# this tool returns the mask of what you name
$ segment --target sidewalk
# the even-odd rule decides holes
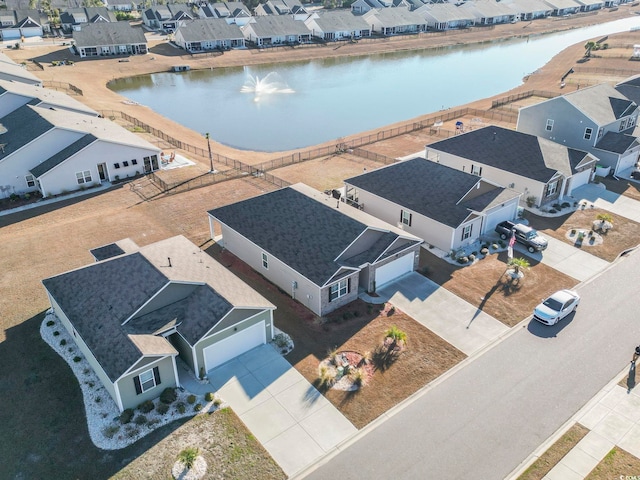
[[[520,468],[507,478],[511,480],[516,479],[570,427],[577,422],[591,431],[544,476],[542,480],[582,480],[601,462],[615,445],[640,459],[640,390],[635,390],[636,374],[635,366],[632,366],[621,373],[604,388],[555,435],[546,441]],[[627,389],[619,385],[620,380],[626,378]]]

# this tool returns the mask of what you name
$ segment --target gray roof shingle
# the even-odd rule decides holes
[[[85,134],[85,135],[73,143],[30,170],[31,173],[37,178],[51,170],[65,161],[70,157],[83,149],[98,139],[90,134]]]
[[[619,154],[625,153],[629,149],[639,143],[636,137],[622,133],[614,132],[606,132],[596,145],[598,149]]]
[[[243,34],[239,27],[235,24],[228,24],[226,20],[222,18],[206,18],[193,20],[185,23],[178,28],[176,33],[180,32],[185,41],[190,42],[235,39],[243,39]]]
[[[265,37],[291,35],[310,35],[311,31],[307,27],[303,21],[294,20],[293,18],[285,15],[269,15],[265,16],[255,16],[251,22],[244,26],[244,28],[251,28],[259,38]]]
[[[0,145],[4,145],[0,152],[0,161],[37,138],[46,132],[54,128],[53,124],[38,114],[34,108],[28,105],[24,105],[2,118],[2,123],[8,131],[0,135]]]
[[[563,95],[563,98],[599,125],[605,125],[613,122],[626,115],[630,115],[637,106],[630,100],[612,86],[608,84],[601,84],[585,88]]]
[[[73,31],[73,39],[78,47],[108,46],[113,45],[123,45],[144,44],[148,43],[143,31],[140,27],[131,27],[128,22],[115,22],[113,23],[95,23],[83,25],[80,31]]]

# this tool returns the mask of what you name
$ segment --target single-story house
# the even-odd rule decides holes
[[[37,10],[0,10],[0,36],[3,41],[25,38],[42,37],[44,33],[50,31],[49,21],[46,15],[42,14]]]
[[[251,11],[241,2],[218,2],[214,3],[207,3],[199,5],[198,14],[200,18],[224,18],[229,23],[234,23],[240,26],[244,25],[250,21],[251,17]]]
[[[0,80],[25,83],[31,85],[42,86],[42,80],[35,76],[24,67],[16,63],[3,53],[0,53]]]
[[[407,8],[403,7],[388,8],[376,9],[366,12],[362,17],[370,26],[373,33],[377,33],[386,36],[408,34],[416,34],[427,30],[427,23],[423,16],[415,11],[411,11]]]
[[[185,4],[181,4],[169,3],[171,4],[153,6],[145,10],[142,14],[143,23],[148,27],[155,30],[163,30],[169,32],[173,32],[186,21],[193,20],[194,16],[186,6]]]
[[[580,12],[586,12],[598,10],[604,8],[604,0],[576,0],[579,5],[580,3]]]
[[[516,15],[514,11],[504,4],[496,2],[492,0],[475,0],[473,1],[466,2],[458,8],[473,16],[475,25],[491,25],[507,23],[516,20]]]
[[[606,83],[584,88],[528,106],[520,108],[516,130],[545,138],[566,146],[588,152],[598,158],[599,165],[610,168],[615,175],[632,168],[636,163],[640,155],[640,145],[634,133],[640,113],[639,105],[628,98],[614,87]]]
[[[67,110],[72,112],[81,113],[95,117],[99,115],[96,111],[88,107],[67,94],[58,91],[20,82],[8,81],[0,79],[0,119],[27,103],[33,106],[63,110]]]
[[[14,193],[21,194],[39,191],[43,197],[74,191],[158,169],[158,158],[161,150],[137,135],[109,120],[63,109],[45,108],[27,104],[0,118],[0,122],[4,127],[0,137],[0,196],[7,197]]]
[[[468,27],[472,25],[475,17],[468,12],[450,3],[428,3],[414,11],[419,14],[424,18],[429,29],[442,31],[445,30]]]
[[[304,22],[307,27],[311,30],[313,36],[325,41],[333,41],[357,39],[370,36],[370,25],[360,16],[355,16],[349,10],[316,11],[308,17]]]
[[[567,147],[540,137],[496,126],[486,126],[426,146],[425,157],[429,160],[479,176],[493,183],[506,186],[522,194],[525,201],[538,206],[560,201],[571,194],[573,190],[590,182],[597,161],[596,157],[587,152]]]
[[[416,268],[419,256],[420,239],[301,183],[209,211],[211,235],[213,239],[317,315],[322,316],[356,299],[360,290],[372,291],[384,284],[394,280]]]
[[[517,20],[524,21],[528,21],[547,17],[551,15],[554,10],[542,0],[510,0],[504,3],[505,5],[513,10],[516,15]]]
[[[84,25],[80,30],[74,30],[73,34],[74,48],[81,58],[86,58],[100,56],[147,54],[147,41],[143,31],[140,27],[133,27],[127,22],[117,22],[115,23],[97,23]]]
[[[193,20],[182,24],[176,31],[174,37],[174,41],[177,45],[190,52],[196,52],[212,50],[225,50],[245,47],[245,42],[243,34],[238,25],[231,23],[227,23],[226,19],[220,18],[207,18]]]
[[[166,387],[180,387],[176,357],[182,359],[197,376],[273,338],[273,305],[182,235],[138,248],[131,240],[103,246],[92,252],[99,262],[42,280],[52,308],[121,411],[157,397]]]
[[[347,202],[380,219],[393,224],[422,239],[427,243],[447,252],[472,244],[482,236],[493,231],[498,223],[516,218],[521,193],[494,184],[481,177],[421,158],[414,158],[380,168],[345,180],[345,194]]]
[[[69,33],[73,30],[79,30],[82,26],[87,24],[117,22],[117,19],[114,13],[105,7],[83,7],[79,8],[71,8],[63,10],[60,14],[60,23],[62,28],[65,33]]]
[[[240,28],[246,41],[251,42],[260,47],[264,47],[293,44],[310,43],[312,34],[310,30],[303,21],[293,19],[293,17],[286,15],[267,15],[253,17],[248,23]]]
[[[574,14],[580,11],[581,5],[574,0],[542,0],[552,8],[552,16],[561,16]]]

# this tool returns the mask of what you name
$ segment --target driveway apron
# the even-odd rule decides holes
[[[631,198],[606,190],[602,184],[587,184],[576,189],[572,194],[574,198],[585,200],[589,202],[595,206],[624,217],[634,221],[640,223],[640,202]]]
[[[376,300],[388,301],[393,305],[466,354],[471,355],[484,347],[502,334],[509,330],[507,326],[418,273],[412,272],[395,281],[383,286],[376,291],[380,298]]]
[[[267,344],[253,349],[231,361],[208,372],[209,381],[221,397],[235,412],[289,477],[316,461],[343,441],[357,432],[356,428],[321,394],[271,346]]]

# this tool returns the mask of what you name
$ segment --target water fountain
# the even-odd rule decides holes
[[[254,101],[258,102],[261,96],[275,94],[283,94],[296,93],[281,78],[277,72],[271,72],[262,78],[256,75],[248,75],[244,85],[240,89],[240,93],[250,93],[254,94]]]

